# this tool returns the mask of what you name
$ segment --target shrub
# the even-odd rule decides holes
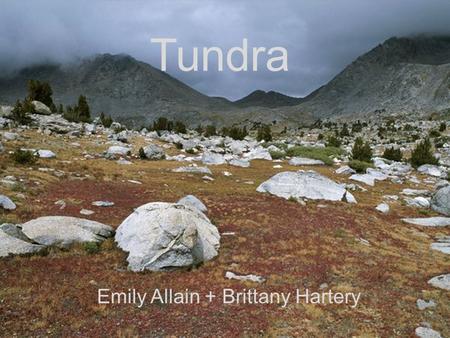
[[[49,83],[45,82],[41,82],[37,80],[28,80],[28,99],[33,102],[34,100],[42,102],[46,105],[54,112],[56,111],[56,107],[54,105],[52,98],[53,93]]]
[[[350,136],[350,133],[348,129],[347,123],[344,123],[342,128],[340,132],[340,137],[343,137]]]
[[[201,135],[202,133],[203,135],[204,129],[200,123],[195,129],[196,132]]]
[[[100,252],[100,247],[99,243],[95,242],[87,242],[83,243],[83,248],[86,253],[91,254],[96,254]]]
[[[272,140],[272,136],[271,129],[269,125],[264,125],[259,128],[258,129],[257,134],[257,138],[256,136],[257,141],[262,141],[269,142]]]
[[[33,164],[37,161],[37,157],[30,151],[18,149],[17,150],[13,152],[11,156],[14,162],[24,165],[27,164]]]
[[[196,153],[194,148],[188,148],[190,149],[186,149],[186,153],[191,154],[195,154]]]
[[[402,153],[400,149],[396,149],[393,147],[389,148],[386,148],[382,156],[384,158],[390,160],[399,162],[402,161]]]
[[[358,137],[355,141],[354,145],[352,149],[352,158],[353,160],[357,160],[365,162],[370,162],[372,157],[372,151],[368,142],[364,142],[362,138]]]
[[[432,130],[429,132],[429,136],[432,138],[436,138],[441,136],[441,133],[437,130]]]
[[[411,164],[416,167],[418,167],[424,164],[430,164],[434,165],[438,164],[438,159],[433,156],[431,144],[429,138],[426,138],[416,146],[411,155]]]
[[[339,148],[341,145],[341,140],[337,137],[332,135],[327,138],[327,144],[326,142],[327,147],[334,147]]]
[[[85,96],[81,95],[80,95],[78,100],[78,104],[77,108],[79,119],[82,122],[90,122],[91,118],[90,113],[90,109]]]
[[[207,137],[213,136],[217,135],[216,127],[213,125],[207,125],[205,129],[205,131],[204,136]]]
[[[146,155],[144,150],[141,146],[138,151],[139,158],[142,159],[146,159]]]
[[[290,148],[286,152],[286,156],[297,157],[304,157],[323,161],[325,164],[330,165],[334,164],[331,157],[334,157],[342,154],[344,152],[340,148],[332,147],[319,148],[317,147],[311,147],[298,146]]]
[[[248,135],[245,125],[242,129],[234,126],[234,127],[229,128],[225,128],[225,126],[222,130],[222,134],[223,136],[227,136],[232,138],[235,140],[242,140]]]
[[[272,159],[277,160],[275,159],[280,159],[284,158],[285,154],[284,152],[280,151],[269,151],[270,155],[271,155]]]
[[[87,98],[82,95],[80,95],[78,101],[78,105],[77,105],[73,107],[69,106],[66,107],[66,110],[63,116],[67,120],[71,122],[91,122],[90,109],[86,99]]]
[[[370,163],[362,161],[357,160],[353,160],[349,162],[349,167],[355,170],[356,172],[361,173],[365,173],[367,169],[372,167],[374,166]]]
[[[447,129],[447,125],[446,122],[441,122],[440,126],[439,127],[439,132],[443,132]]]
[[[174,124],[174,130],[176,133],[185,134],[187,131],[185,124],[180,121],[176,121]]]
[[[104,127],[108,128],[112,125],[113,121],[112,117],[108,115],[107,117],[103,112],[100,115],[100,121]]]
[[[29,114],[35,112],[34,107],[31,102],[31,101],[27,99],[22,102],[19,101],[21,100],[17,100],[14,107],[12,111],[11,117],[13,121],[20,125],[26,125],[30,124],[32,120]]]
[[[159,117],[155,122],[154,120],[152,127],[151,125],[150,130],[157,131],[166,130],[170,131],[172,130],[172,126],[168,119],[164,117]]]

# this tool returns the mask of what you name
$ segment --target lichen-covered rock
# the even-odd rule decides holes
[[[60,247],[66,247],[74,243],[93,242],[100,242],[113,235],[114,231],[110,226],[94,221],[74,217],[60,216],[49,216],[38,218],[22,224],[22,232],[29,238],[35,242],[47,246],[54,245]]]
[[[138,208],[128,217],[122,223],[117,230],[115,239],[121,249],[129,253],[127,260],[131,270],[136,271],[150,270],[154,271],[185,267],[189,267],[211,259],[217,256],[220,243],[220,236],[217,229],[204,214],[195,208],[180,204],[156,202],[143,205]]]

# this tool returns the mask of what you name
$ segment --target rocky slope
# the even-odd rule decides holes
[[[345,116],[350,117],[369,115],[379,112],[393,113],[424,114],[439,112],[444,112],[450,108],[450,37],[417,37],[413,38],[392,38],[358,58],[327,84],[315,92],[314,96],[290,110],[289,114],[297,115],[301,112],[307,112],[317,117]]]
[[[94,113],[103,112],[137,121],[150,121],[160,116],[164,116],[176,118],[183,114],[182,118],[188,122],[207,121],[211,119],[215,121],[223,119],[217,112],[226,111],[233,107],[229,101],[219,98],[212,98],[202,94],[167,74],[145,63],[138,61],[127,55],[116,55],[104,54],[67,65],[48,65],[31,67],[23,70],[11,77],[0,79],[0,102],[12,104],[18,98],[25,97],[27,80],[32,78],[50,82],[54,91],[54,98],[57,103],[70,104],[75,103],[78,95],[82,94],[86,95]]]

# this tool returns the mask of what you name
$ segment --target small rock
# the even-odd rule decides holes
[[[262,277],[257,275],[252,274],[246,275],[238,275],[232,272],[228,271],[227,271],[225,275],[225,278],[229,279],[233,279],[243,281],[249,281],[259,283],[263,283],[265,280],[266,279]]]
[[[106,201],[96,201],[92,202],[93,207],[94,206],[101,207],[107,207],[114,206],[114,202]]]
[[[433,300],[427,301],[420,299],[419,298],[416,302],[417,306],[419,310],[425,310],[426,308],[435,307],[436,305],[436,304]]]
[[[390,208],[388,204],[384,203],[380,203],[376,208],[376,210],[384,214],[390,213],[389,212]]]
[[[417,327],[415,330],[416,337],[417,336],[421,338],[442,338],[442,337],[439,332],[436,331],[430,328],[424,327]]]
[[[95,212],[91,210],[86,209],[82,209],[81,211],[80,209],[80,214],[88,216],[94,214]]]
[[[14,210],[16,209],[16,205],[15,204],[11,199],[4,195],[0,195],[0,207],[6,210]]]
[[[429,280],[428,283],[429,284],[435,287],[443,289],[448,290],[450,291],[450,272],[449,274],[445,274],[434,277]]]

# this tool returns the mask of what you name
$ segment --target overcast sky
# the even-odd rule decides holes
[[[266,57],[262,57],[258,72],[202,71],[185,73],[177,70],[177,48],[169,46],[167,72],[205,94],[236,99],[246,95],[255,89],[274,90],[293,96],[303,96],[330,80],[355,58],[391,36],[405,36],[422,33],[450,34],[450,0],[307,0],[276,1],[252,0],[248,1],[212,0],[207,1],[93,0],[64,1],[58,0],[0,0],[0,67],[11,69],[48,60],[61,62],[98,53],[125,53],[160,68],[160,50],[158,45],[150,43],[150,38],[159,37],[177,38],[177,45],[189,54],[193,46],[202,47],[219,46],[226,52],[230,47],[242,45],[242,38],[247,38],[251,47],[267,47],[282,46],[288,50],[289,72],[271,72],[266,70]]]

